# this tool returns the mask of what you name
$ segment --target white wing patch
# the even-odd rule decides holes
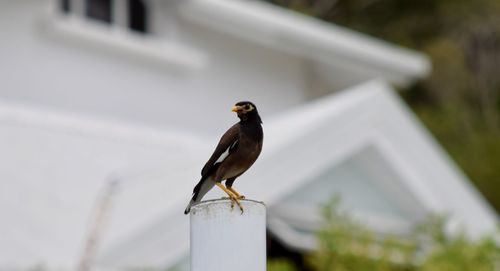
[[[217,163],[221,162],[226,158],[227,158],[228,155],[229,157],[229,151],[235,147],[239,140],[235,140],[221,155],[214,164]]]

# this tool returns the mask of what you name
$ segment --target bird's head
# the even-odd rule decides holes
[[[246,101],[236,103],[231,109],[234,113],[235,111],[240,119],[240,120],[245,121],[255,120],[259,122],[260,123],[262,123],[256,107],[252,102]]]

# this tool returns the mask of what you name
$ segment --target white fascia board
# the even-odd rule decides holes
[[[378,75],[382,74],[384,78],[396,83],[402,83],[427,76],[431,68],[430,60],[424,55],[333,24],[323,22],[299,13],[258,1],[210,0],[190,0],[182,2],[181,13],[186,19],[239,37],[248,40],[273,47],[277,49],[284,49],[290,52],[325,64],[337,66],[349,65]]]
[[[317,248],[317,244],[316,235],[308,233],[302,234],[297,233],[289,224],[281,219],[273,216],[268,217],[267,226],[270,232],[276,236],[283,244],[289,248],[301,251],[311,251]]]
[[[90,137],[106,138],[112,140],[124,141],[133,144],[147,145],[153,147],[170,146],[174,145],[181,146],[188,150],[198,150],[204,147],[204,142],[194,135],[190,133],[179,131],[167,131],[140,124],[133,124],[113,119],[97,118],[62,110],[30,104],[27,104],[2,100],[0,103],[0,120],[2,123],[15,124],[20,124],[47,130],[53,130],[65,134],[73,134]]]
[[[284,245],[297,250],[311,251],[317,248],[317,242],[315,234],[316,230],[320,229],[323,224],[323,220],[316,208],[276,204],[278,205],[271,207],[268,217],[268,227],[271,232],[282,241]],[[365,213],[352,213],[352,217],[359,221],[363,221],[367,225],[378,233],[391,235],[399,235],[403,236],[409,233],[408,230],[411,226],[408,222],[390,217],[385,217],[375,216]],[[298,228],[302,231],[297,231]]]
[[[269,216],[283,219],[292,226],[307,231],[314,231],[320,228],[323,222],[323,218],[318,206],[306,206],[294,203],[283,203],[279,202],[271,206],[269,210]],[[412,226],[410,222],[394,216],[379,214],[375,215],[367,212],[361,211],[349,210],[351,217],[355,218],[358,221],[362,221],[365,223],[378,233],[383,234],[408,234]]]

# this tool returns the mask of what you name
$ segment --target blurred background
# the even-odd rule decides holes
[[[202,167],[222,133],[238,119],[229,110],[239,100],[254,101],[264,121],[265,149],[255,166],[235,183],[235,188],[250,198],[264,201],[268,208],[268,271],[316,270],[500,270],[500,248],[497,241],[500,192],[500,1],[494,0],[148,0],[25,0],[0,2],[0,151],[0,270],[189,270],[189,218],[182,214]],[[208,194],[206,199],[224,196],[215,189]]]
[[[433,71],[428,77],[412,86],[406,92],[400,92],[408,104],[435,136],[495,208],[499,210],[500,206],[499,187],[500,173],[498,164],[500,152],[499,121],[499,79],[497,71],[500,63],[499,47],[500,39],[499,21],[500,4],[496,1],[425,1],[346,0],[298,1],[269,1],[274,3],[326,21],[345,26],[400,45],[418,50],[428,55],[432,61]]]

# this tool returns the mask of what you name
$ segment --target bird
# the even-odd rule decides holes
[[[232,112],[236,112],[239,121],[227,130],[221,138],[213,153],[204,166],[201,171],[201,179],[194,188],[192,197],[183,214],[188,214],[192,206],[201,201],[205,194],[216,185],[226,193],[231,201],[231,209],[237,204],[243,214],[243,208],[239,200],[246,198],[231,187],[234,181],[251,167],[260,155],[263,144],[263,134],[262,121],[256,106],[252,102],[246,101],[242,101],[236,103],[231,109]],[[226,185],[221,185],[224,180]]]

